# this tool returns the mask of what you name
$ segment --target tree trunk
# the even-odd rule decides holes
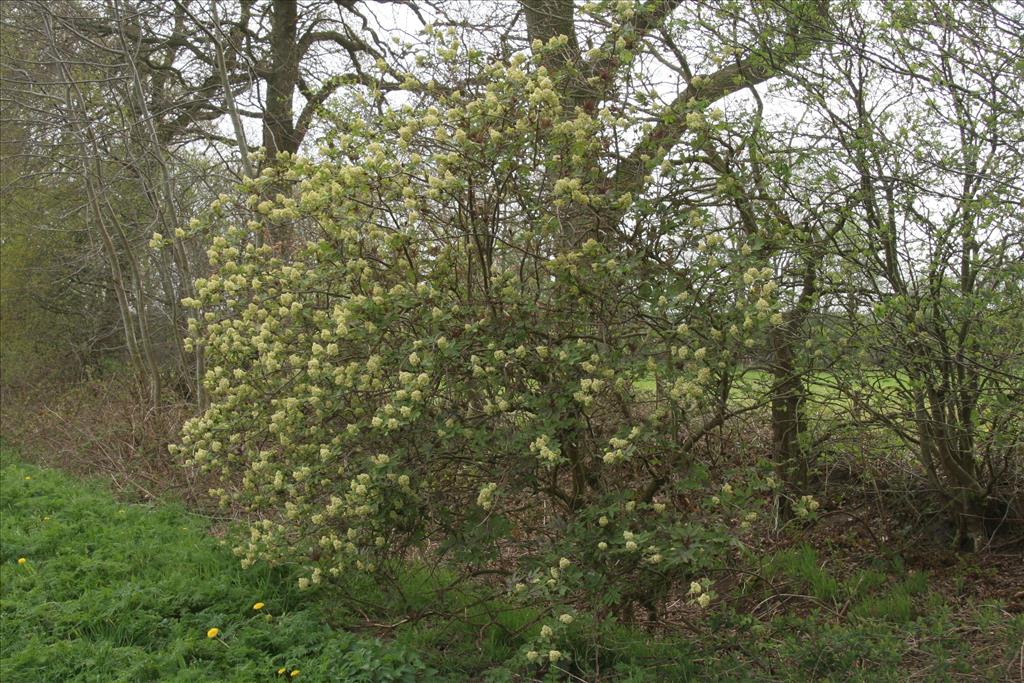
[[[795,356],[787,326],[779,326],[771,331],[770,338],[772,357],[771,369],[773,377],[773,386],[770,399],[773,457],[777,474],[789,489],[799,494],[807,490],[809,472],[808,459],[805,449],[805,422],[803,414],[803,406],[806,390],[795,363]],[[780,505],[780,516],[787,520],[793,512],[788,505]]]
[[[294,154],[298,150],[301,140],[295,129],[293,111],[293,99],[299,78],[299,47],[297,41],[297,3],[293,0],[273,0],[270,39],[271,60],[267,75],[267,103],[263,129],[263,144],[266,150],[264,165],[273,165],[279,152]]]

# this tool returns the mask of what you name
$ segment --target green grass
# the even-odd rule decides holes
[[[900,681],[912,678],[929,681],[957,680],[965,676],[978,680],[999,680],[1016,658],[1024,635],[1024,615],[1011,616],[996,602],[964,604],[937,591],[927,572],[908,571],[897,556],[887,559],[876,558],[868,567],[854,570],[843,576],[820,559],[818,551],[806,544],[776,552],[764,560],[761,573],[764,582],[746,596],[764,606],[786,598],[792,608],[770,619],[757,620],[741,613],[722,611],[720,624],[733,628],[732,640],[741,639],[744,631],[751,636],[745,649],[748,658],[776,663],[773,675],[754,675],[754,680]],[[963,633],[985,634],[981,642],[965,640]]]
[[[389,594],[372,585],[368,577],[352,576],[345,590],[380,601],[367,613],[375,622],[399,621],[398,615],[412,612],[426,616],[397,625],[391,632],[394,642],[419,653],[425,662],[437,669],[445,681],[477,681],[572,680],[564,678],[529,678],[539,672],[528,665],[523,653],[534,643],[542,625],[553,623],[554,617],[535,608],[514,606],[490,596],[488,589],[464,583],[457,590],[445,590],[456,577],[446,572],[408,564],[397,578],[398,590]],[[577,614],[573,627],[557,645],[568,658],[563,667],[586,680],[593,680],[597,671],[601,681],[701,680],[695,662],[695,650],[684,634],[659,636],[609,620],[601,620],[566,605],[552,609],[554,614],[571,611]],[[345,619],[344,608],[340,608],[334,619]]]
[[[388,642],[328,627],[326,623],[364,625],[329,592],[299,592],[295,578],[286,570],[259,565],[244,571],[228,548],[208,533],[209,522],[175,505],[130,505],[118,503],[100,483],[78,481],[62,473],[22,464],[6,453],[0,462],[0,583],[1,681],[230,681],[290,680],[289,671],[300,670],[299,681],[519,680],[527,667],[521,651],[543,624],[537,610],[510,607],[471,588],[439,594],[438,589],[451,583],[452,575],[410,567],[399,576],[399,591],[387,592],[364,575],[351,577],[344,588],[366,600],[366,617],[375,622],[402,621],[401,614],[426,611],[430,615],[392,628]],[[684,639],[655,639],[640,631],[581,617],[565,651],[586,662],[597,661],[618,680],[650,680],[644,672],[681,676],[693,667]],[[221,631],[216,639],[206,637],[213,626]],[[252,610],[255,602],[266,604],[261,611]]]
[[[732,387],[730,399],[738,405],[746,405],[757,399],[763,399],[769,395],[774,379],[768,371],[757,369],[746,369],[736,380]],[[806,375],[802,378],[810,400],[825,404],[847,405],[848,401],[843,397],[837,387],[836,377],[830,372],[814,372]],[[900,381],[886,374],[877,371],[860,373],[863,380],[861,388],[866,391],[892,393],[900,388]],[[657,389],[654,377],[649,376],[634,383],[637,392],[653,395]]]
[[[101,485],[76,481],[62,474],[20,464],[3,455],[0,488],[0,636],[0,681],[240,681],[283,680],[291,671],[300,670],[298,680],[395,681],[435,680],[420,659],[398,644],[382,642],[326,627],[322,607],[306,593],[300,593],[288,572],[263,565],[243,571],[228,549],[207,533],[207,523],[176,506],[119,505]],[[206,632],[213,627],[221,629],[218,638],[209,639]],[[265,603],[263,610],[252,609],[255,602]]]
[[[261,564],[244,571],[228,549],[209,533],[209,522],[175,505],[123,505],[101,485],[19,463],[8,455],[0,455],[0,681],[291,681],[290,671],[300,670],[299,681],[633,681],[901,681],[912,671],[919,680],[953,680],[967,675],[993,681],[1015,661],[1024,633],[1024,615],[1009,617],[998,603],[967,605],[936,592],[927,573],[908,571],[896,557],[857,567],[837,567],[808,544],[782,550],[756,563],[761,579],[726,596],[690,625],[659,636],[581,612],[558,644],[575,679],[562,672],[538,672],[527,664],[522,653],[550,617],[533,608],[513,608],[471,584],[449,591],[454,576],[409,564],[398,577],[397,590],[387,590],[368,576],[350,576],[339,591],[300,592],[290,571]],[[390,625],[387,643],[358,630],[370,623]],[[362,611],[357,616],[340,598],[346,594],[359,596]],[[965,641],[962,633],[982,634],[983,643]],[[216,639],[206,637],[213,626],[221,630]]]
[[[791,581],[802,590],[819,600],[833,602],[839,595],[839,582],[819,564],[817,554],[810,546],[803,545],[797,548],[781,551],[772,558],[765,571],[766,576],[770,579],[783,578]]]
[[[392,590],[384,590],[374,583],[373,577],[360,574],[351,575],[343,588],[346,594],[360,596],[365,616],[374,622],[395,624],[390,632],[394,642],[420,654],[424,661],[445,673],[447,680],[469,680],[481,673],[508,663],[522,665],[522,650],[529,638],[536,635],[540,628],[540,612],[535,609],[513,606],[494,599],[488,589],[476,585],[456,582],[454,574],[441,569],[408,564],[401,571]],[[353,617],[339,600],[331,619],[342,622]],[[406,619],[404,615],[421,615],[414,619]]]

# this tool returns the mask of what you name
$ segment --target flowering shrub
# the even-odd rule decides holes
[[[186,425],[178,450],[191,464],[223,475],[222,501],[251,511],[250,534],[236,549],[245,565],[259,558],[304,563],[303,588],[350,570],[386,571],[414,548],[424,548],[458,566],[473,569],[509,554],[518,559],[507,581],[510,592],[532,601],[562,601],[582,591],[611,606],[650,601],[673,582],[701,575],[732,541],[727,522],[696,511],[685,496],[705,475],[692,456],[695,446],[730,415],[726,398],[754,339],[774,317],[772,284],[751,259],[751,249],[706,229],[708,217],[701,209],[666,217],[655,194],[639,197],[606,191],[600,168],[622,123],[603,110],[595,115],[563,106],[545,68],[522,58],[505,65],[475,65],[487,85],[436,93],[372,120],[339,112],[316,160],[287,158],[245,186],[242,196],[219,200],[210,216],[220,226],[231,212],[243,218],[213,238],[208,255],[214,274],[198,282],[191,342],[205,347],[210,408]],[[274,245],[256,242],[282,222],[307,241],[285,258]],[[535,659],[554,661],[562,655],[547,642]],[[651,159],[651,173],[672,173],[659,159]]]

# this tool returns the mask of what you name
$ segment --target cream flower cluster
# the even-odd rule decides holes
[[[524,600],[549,600],[571,593],[589,576],[625,585],[638,574],[666,574],[677,560],[671,535],[690,523],[663,502],[647,502],[637,473],[658,471],[714,408],[721,381],[739,368],[745,347],[779,312],[773,281],[755,255],[713,234],[714,214],[700,209],[681,218],[693,234],[680,253],[696,284],[681,286],[675,267],[652,272],[655,262],[604,239],[565,237],[596,211],[612,208],[644,225],[645,191],[609,192],[589,172],[621,136],[644,125],[632,112],[573,109],[559,96],[558,76],[521,54],[494,65],[476,62],[459,90],[439,87],[425,73],[429,65],[458,69],[471,49],[437,28],[438,53],[407,81],[418,96],[372,120],[327,113],[328,134],[317,160],[289,156],[242,184],[241,196],[218,198],[209,224],[189,226],[188,236],[204,240],[211,270],[183,303],[190,312],[188,348],[205,352],[202,381],[210,406],[186,424],[174,451],[187,463],[222,478],[212,492],[222,503],[248,511],[250,523],[234,550],[245,565],[268,559],[302,565],[301,588],[311,588],[348,570],[373,571],[439,539],[473,538],[477,546],[457,549],[478,559],[505,542],[478,525],[481,511],[517,522],[525,491],[551,512],[543,532],[523,541]],[[639,49],[627,32],[635,2],[614,7],[615,59]],[[567,658],[553,640],[535,647],[531,661],[556,662]],[[668,150],[649,150],[642,173],[656,173]],[[603,510],[599,527],[575,537],[577,518],[592,520]],[[548,625],[554,637],[574,622],[563,612]],[[538,55],[564,48],[565,37],[538,46]],[[544,173],[524,159],[545,159]],[[718,124],[710,113],[700,125]],[[287,248],[273,241],[287,234]]]

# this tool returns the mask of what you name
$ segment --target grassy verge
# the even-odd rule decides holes
[[[279,680],[414,681],[432,676],[419,658],[400,646],[328,628],[321,607],[299,592],[287,572],[263,566],[243,571],[228,549],[207,533],[207,521],[190,515],[178,506],[119,505],[101,485],[77,481],[57,472],[23,465],[4,454],[0,489],[0,639],[2,643],[0,681],[242,681]]]
[[[103,486],[16,462],[7,454],[0,459],[0,583],[0,681],[264,681],[297,679],[315,681],[646,681],[899,681],[1008,680],[1020,671],[1024,618],[996,600],[966,595],[963,581],[952,586],[904,566],[900,557],[843,559],[806,544],[748,556],[737,573],[727,570],[714,578],[721,597],[707,610],[667,610],[659,622],[640,629],[581,615],[557,645],[566,654],[561,670],[537,671],[522,656],[548,615],[496,601],[471,585],[450,591],[453,576],[411,567],[387,591],[367,577],[349,578],[342,593],[359,598],[343,602],[341,591],[299,592],[290,571],[259,565],[243,571],[228,549],[209,533],[209,522],[174,505],[129,505],[118,503]]]

